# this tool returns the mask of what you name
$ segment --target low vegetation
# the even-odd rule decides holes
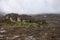
[[[4,19],[0,20],[0,31],[3,30],[1,31],[6,30],[6,32],[1,34],[0,35],[5,35],[7,35],[3,37],[5,38],[1,37],[4,38],[2,40],[30,40],[31,37],[31,40],[35,40],[33,39],[38,40],[60,40],[60,15],[59,17],[55,17],[53,14],[51,18],[51,15],[47,17],[45,17],[45,18],[41,16],[40,15],[38,16],[33,16],[34,18],[40,20],[41,19],[41,21],[37,21],[36,23],[33,19],[31,22],[26,22],[18,21],[12,22],[12,21],[8,19]],[[26,14],[25,16],[23,16],[25,19]],[[13,38],[15,39],[10,39]],[[42,19],[40,18],[42,17]],[[21,17],[22,17],[22,16],[21,15]],[[44,19],[44,20],[43,21],[43,19]],[[14,38],[15,37],[17,38]],[[26,38],[27,38],[28,39],[26,39]]]
[[[38,23],[31,23],[27,22],[29,23],[25,22],[27,23],[21,22],[16,22],[16,25],[18,25],[22,27],[32,27],[30,26],[34,27],[38,27]]]
[[[3,23],[11,25],[16,25],[22,27],[40,27],[40,25],[47,25],[48,24],[46,20],[41,20],[37,19],[37,22],[36,20],[35,22],[36,18],[34,18],[34,16],[32,17],[33,16],[28,15],[24,15],[12,14],[7,14],[7,16],[15,19],[16,21],[15,22],[12,22],[10,19],[6,19],[4,15],[4,17],[1,21],[0,19],[0,23]],[[17,21],[16,18],[17,20],[17,17],[23,18],[24,19],[28,19],[30,21],[26,22],[23,22],[23,20],[21,21]],[[11,17],[11,15],[12,15],[12,16]]]

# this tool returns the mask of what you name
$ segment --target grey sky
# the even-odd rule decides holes
[[[37,13],[49,13],[47,12],[51,13],[60,12],[60,0],[0,0],[0,9],[5,12],[10,12],[23,13],[28,13],[26,14],[30,13],[34,13],[32,14]]]

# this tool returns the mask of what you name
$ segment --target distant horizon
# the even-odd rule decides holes
[[[32,15],[43,14],[60,14],[60,12],[52,13],[49,12],[45,13],[22,13],[10,12],[4,12],[0,11],[0,13],[7,14],[13,13],[18,14],[23,14]]]

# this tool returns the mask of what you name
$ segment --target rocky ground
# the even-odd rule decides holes
[[[51,24],[44,26],[41,25],[40,27],[31,27],[25,28],[27,27],[20,27],[15,25],[11,25],[5,24],[7,25],[0,25],[0,40],[60,40],[60,27],[59,26],[55,27],[56,26]]]
[[[45,18],[43,17],[44,19],[46,19],[47,22],[49,23],[47,25],[40,25],[39,27],[32,27],[31,25],[30,27],[22,27],[12,23],[12,24],[0,23],[0,40],[60,40],[60,16],[59,17],[55,17],[55,16],[52,17],[52,16],[48,16],[48,17],[45,16]],[[42,17],[40,16],[38,19],[40,18],[41,19]],[[41,18],[40,17],[41,17]]]

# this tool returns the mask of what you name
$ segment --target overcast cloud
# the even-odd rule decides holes
[[[4,11],[5,12],[10,12],[23,13],[28,13],[26,14],[31,13],[51,13],[60,12],[60,0],[0,0],[0,10]]]

